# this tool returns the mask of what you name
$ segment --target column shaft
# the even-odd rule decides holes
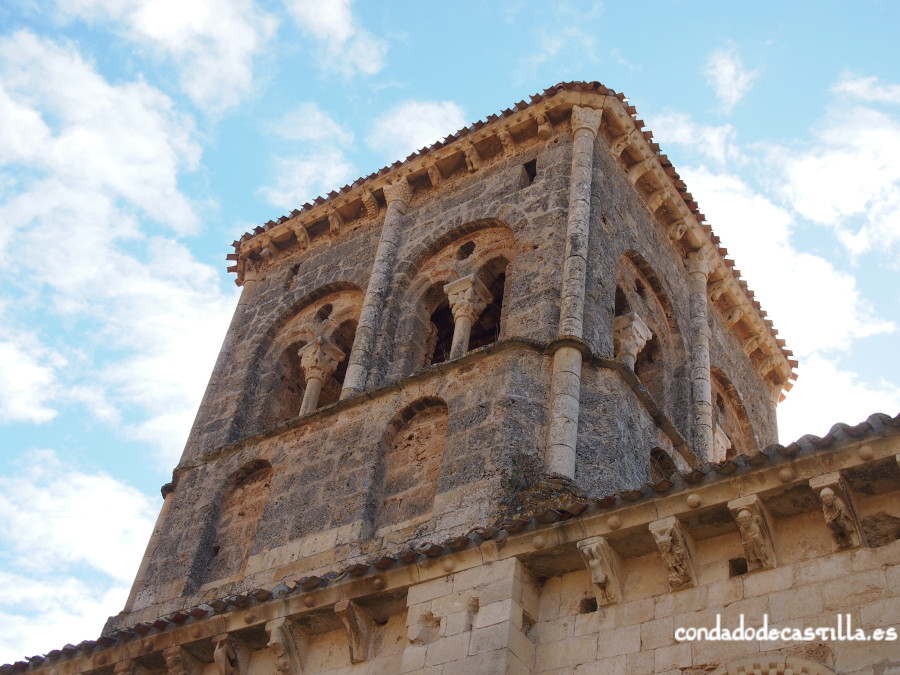
[[[704,252],[695,252],[688,255],[687,261],[689,276],[690,308],[691,380],[694,447],[695,454],[702,461],[711,461],[713,446],[712,411],[710,372],[710,332],[708,314],[707,284],[711,266]]]
[[[461,315],[456,318],[450,356],[451,359],[464,355],[468,349],[469,340],[473,323],[470,317]]]
[[[307,379],[304,395],[299,413],[301,416],[309,413],[315,410],[318,404],[318,400],[322,389],[323,383],[320,379],[312,377]]]

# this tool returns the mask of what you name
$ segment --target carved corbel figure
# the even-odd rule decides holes
[[[672,241],[678,241],[685,235],[687,228],[687,224],[683,219],[669,225],[667,231],[668,238]]]
[[[652,165],[650,159],[645,159],[631,166],[627,171],[627,176],[632,184],[636,184],[639,179],[648,171],[651,169]]]
[[[162,654],[166,664],[167,670],[167,675],[200,675],[202,672],[202,664],[181,646],[174,646],[163,650]]]
[[[764,377],[776,367],[779,361],[779,357],[772,355],[765,358],[758,364],[757,371],[760,376]]]
[[[723,279],[718,280],[709,285],[708,292],[709,298],[711,302],[717,302],[727,290],[728,286],[727,282]]]
[[[367,660],[371,639],[375,625],[373,620],[366,611],[354,602],[349,600],[344,600],[339,602],[334,606],[334,610],[344,626],[348,636],[351,662],[355,664]]]
[[[343,225],[343,219],[339,212],[335,209],[331,208],[328,213],[328,219],[330,232],[334,234],[339,234]]]
[[[667,193],[666,189],[661,189],[651,194],[647,199],[647,206],[651,212],[656,212],[663,204],[667,198]]]
[[[299,222],[295,221],[291,221],[289,225],[297,240],[302,250],[308,249],[311,243],[309,235],[305,227]]]
[[[577,545],[590,572],[598,607],[620,602],[622,597],[620,579],[621,560],[606,538],[598,536],[579,541]]]
[[[304,673],[306,650],[306,646],[299,630],[289,619],[284,617],[267,622],[265,628],[269,639],[267,645],[272,650],[275,657],[276,672],[280,675],[296,675]]]
[[[615,318],[614,325],[614,342],[615,358],[624,362],[633,371],[637,356],[646,344],[652,337],[652,332],[636,313],[632,312]]]
[[[538,135],[541,139],[546,140],[550,138],[552,134],[552,127],[545,112],[542,111],[537,113],[534,117],[535,120],[538,125]]]
[[[726,325],[730,328],[736,324],[742,319],[744,314],[743,310],[739,307],[735,306],[728,310],[725,317],[725,321]]]
[[[649,528],[656,542],[662,560],[667,570],[667,577],[670,588],[674,590],[695,586],[696,582],[692,551],[692,541],[675,517],[669,517],[649,524]]]
[[[428,165],[427,169],[427,173],[432,184],[435,189],[439,188],[441,184],[441,175],[439,170],[436,164],[433,163]]]
[[[765,506],[756,494],[728,501],[728,507],[737,523],[749,571],[755,571],[774,568],[776,564],[772,534],[771,519]]]
[[[612,141],[612,153],[617,159],[629,144],[636,132],[636,131],[633,127]]]
[[[212,639],[214,645],[213,658],[218,675],[245,675],[249,662],[249,654],[247,648],[229,635],[225,634]]]
[[[745,341],[744,339],[743,347],[745,354],[749,356],[752,353],[759,347],[761,340],[761,336],[757,334],[749,336]]]
[[[506,157],[512,157],[515,153],[515,144],[512,136],[508,129],[501,129],[497,135],[503,147],[504,153]]]
[[[469,172],[476,172],[480,167],[480,159],[477,151],[474,145],[470,142],[466,142],[463,147],[467,167]]]
[[[369,188],[365,188],[362,192],[362,202],[368,218],[376,218],[378,211],[378,205],[374,196]]]
[[[809,484],[819,498],[825,522],[832,536],[834,552],[855,548],[861,546],[863,538],[859,524],[849,493],[845,488],[839,474],[831,473],[810,480]]]

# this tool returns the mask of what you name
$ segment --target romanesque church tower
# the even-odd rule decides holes
[[[862,629],[886,628],[899,620],[900,535],[900,420],[883,415],[784,447],[777,445],[775,408],[797,365],[673,168],[624,97],[597,83],[564,83],[241,236],[229,258],[242,294],[182,457],[163,493],[164,505],[126,607],[108,623],[99,639],[40,657],[11,672],[228,675],[276,673],[861,673],[881,659],[900,659],[897,642],[867,650],[840,641],[687,642],[674,639],[675,628],[715,625],[715,614],[781,625],[832,625],[835,612],[852,612]]]

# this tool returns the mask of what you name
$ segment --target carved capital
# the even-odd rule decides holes
[[[689,535],[683,528],[678,520],[673,516],[650,523],[649,528],[654,538],[667,571],[668,582],[671,589],[675,590],[695,586],[697,582],[692,550],[693,542]]]
[[[506,129],[501,129],[497,135],[502,144],[505,156],[510,157],[514,155],[515,151],[515,142],[510,132]]]
[[[378,205],[374,196],[369,188],[365,188],[362,192],[362,202],[366,212],[367,217],[372,218],[376,218],[378,211]]]
[[[615,358],[625,362],[633,371],[636,358],[645,345],[652,337],[652,332],[642,319],[636,313],[632,312],[615,318],[614,325],[614,342]]]
[[[476,172],[480,167],[480,159],[477,151],[474,145],[470,141],[466,141],[463,146],[467,167],[469,172]]]
[[[809,484],[819,499],[826,524],[832,536],[833,548],[834,552],[860,547],[863,541],[862,533],[857,515],[849,492],[844,485],[840,475],[835,472],[810,479]]]
[[[584,130],[589,132],[594,139],[598,132],[602,117],[602,109],[597,109],[586,107],[574,106],[572,110],[571,121],[572,131],[573,137],[580,131]]]
[[[408,180],[405,176],[390,184],[384,185],[383,190],[386,201],[389,207],[393,202],[399,202],[403,208],[407,208],[411,201],[413,192]]]
[[[301,366],[307,381],[314,379],[324,382],[333,374],[339,363],[343,361],[345,357],[344,352],[324,337],[320,336],[302,347],[298,353],[301,359]]]
[[[622,597],[620,579],[621,559],[605,537],[598,536],[579,541],[577,545],[590,572],[598,607],[620,602]]]
[[[493,299],[491,294],[481,281],[473,274],[448,283],[443,290],[447,295],[454,319],[457,320],[462,317],[467,317],[473,323],[477,320],[487,305]]]
[[[303,634],[289,619],[284,617],[267,622],[265,628],[269,639],[267,645],[272,651],[275,658],[275,664],[277,675],[296,675],[304,672],[306,652],[306,646]]]
[[[686,257],[685,261],[689,274],[702,274],[706,279],[716,269],[711,247],[707,246],[695,251],[690,252]]]
[[[748,566],[748,571],[755,571],[774,568],[776,564],[772,535],[771,518],[765,506],[756,494],[728,501],[728,507],[737,524]]]
[[[669,225],[667,231],[668,238],[672,241],[678,241],[685,235],[687,228],[687,224],[683,219]]]
[[[343,600],[335,604],[334,611],[344,626],[348,636],[351,662],[355,664],[367,660],[371,639],[375,626],[374,622],[367,612],[353,601]]]
[[[249,664],[249,652],[243,644],[229,635],[225,634],[213,638],[212,641],[214,645],[213,658],[218,675],[245,675]]]

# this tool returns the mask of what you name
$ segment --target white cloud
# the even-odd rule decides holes
[[[816,143],[808,149],[777,147],[771,150],[769,162],[781,169],[783,178],[782,193],[798,213],[816,223],[833,228],[846,246],[855,254],[877,249],[895,251],[900,244],[900,119],[883,112],[859,106],[850,107],[840,106],[832,110],[817,133]]]
[[[808,433],[824,436],[833,424],[842,422],[854,425],[862,421],[875,412],[884,412],[894,417],[900,409],[900,388],[886,382],[872,383],[862,382],[855,373],[842,369],[837,361],[819,356],[812,356],[804,361],[801,376],[778,408],[780,442],[787,444]]]
[[[0,422],[22,422],[41,423],[48,422],[56,416],[57,412],[52,403],[59,393],[59,384],[56,370],[66,364],[63,357],[42,345],[34,334],[13,333],[9,331],[6,339],[0,341]]]
[[[880,85],[876,76],[864,77],[855,77],[850,74],[845,74],[839,82],[832,88],[832,92],[848,94],[859,100],[869,102],[877,102],[893,104],[900,104],[900,85],[893,84],[889,85]]]
[[[8,279],[7,288],[29,293],[28,303],[14,302],[5,308],[13,323],[34,308],[64,317],[76,330],[67,332],[53,348],[65,355],[77,354],[70,366],[54,375],[63,385],[55,403],[77,401],[108,424],[126,420],[128,433],[153,442],[167,467],[178,458],[232,312],[236,294],[221,291],[217,270],[194,259],[183,245],[156,233],[146,221],[148,216],[181,233],[197,229],[199,219],[178,185],[178,172],[196,167],[200,154],[191,120],[174,114],[170,99],[143,82],[109,85],[75,51],[21,32],[0,42],[0,103],[0,115],[7,111],[0,125],[0,177],[12,182],[5,202],[0,192],[0,245],[9,262],[0,273]],[[52,396],[33,409],[46,416]],[[39,362],[43,379],[53,381],[46,362]],[[28,135],[28,144],[17,143],[20,133]]]
[[[722,166],[727,160],[739,157],[739,152],[734,143],[736,135],[734,128],[729,124],[718,126],[696,124],[686,113],[668,112],[648,119],[648,125],[658,142],[664,145],[677,144],[689,146]]]
[[[332,141],[342,145],[350,144],[353,139],[353,134],[334,121],[328,114],[323,111],[313,102],[305,102],[269,126],[272,131],[283,138],[294,141],[317,142]]]
[[[252,87],[254,58],[273,34],[277,24],[274,17],[259,11],[252,0],[57,0],[62,12],[88,19],[109,19],[122,25],[130,39],[173,59],[180,70],[182,87],[200,106],[225,107],[236,104]]]
[[[316,197],[344,184],[353,177],[354,167],[346,158],[342,150],[330,145],[307,150],[292,158],[276,158],[275,163],[276,180],[274,185],[261,188],[260,192],[267,201],[286,210],[291,210]]]
[[[53,451],[34,451],[19,460],[17,474],[0,477],[0,538],[6,570],[0,570],[0,584],[4,589],[4,600],[0,615],[0,664],[98,636],[106,618],[122,609],[151,532],[159,505],[138,491],[104,473],[89,474],[62,463]],[[76,579],[76,569],[81,577],[85,567],[92,570],[93,582]],[[54,578],[51,583],[38,578]]]
[[[682,169],[681,173],[695,195],[701,195],[701,207],[737,265],[791,349],[804,361],[809,356],[846,349],[853,340],[896,330],[895,326],[877,316],[872,308],[861,296],[853,277],[836,269],[824,258],[796,250],[789,240],[794,223],[791,214],[751,188],[737,176],[718,174],[702,167]],[[829,321],[827,330],[823,330],[824,317],[841,315],[841,321]]]
[[[758,73],[745,70],[743,64],[734,47],[713,51],[704,68],[704,72],[710,85],[714,87],[716,96],[722,104],[725,112],[730,112],[750,89]]]
[[[368,75],[377,74],[384,66],[388,47],[386,42],[377,38],[367,30],[358,26],[352,14],[352,0],[332,0],[328,2],[321,2],[317,0],[284,0],[286,6],[298,27],[320,42],[324,50],[318,53],[322,66],[329,70],[334,70],[348,76],[357,72]]]
[[[379,117],[374,121],[371,132],[366,139],[366,143],[373,149],[382,152],[387,160],[405,159],[409,154],[433,143],[466,126],[466,120],[462,109],[455,102],[411,101],[402,102]]]

